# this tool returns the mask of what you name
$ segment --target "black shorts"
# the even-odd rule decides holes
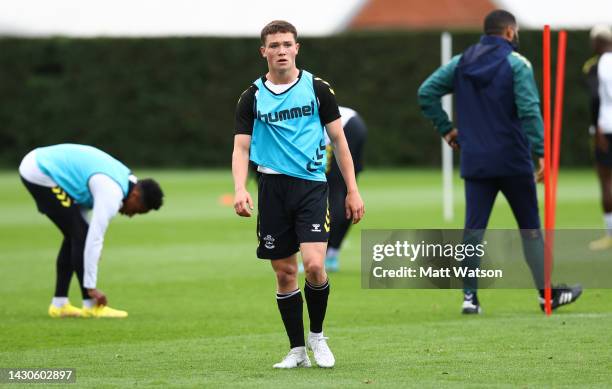
[[[607,152],[604,152],[595,147],[595,159],[597,164],[612,168],[612,134],[604,134],[607,140],[609,145]]]
[[[299,249],[299,244],[307,242],[327,242],[329,237],[330,223],[328,204],[328,186],[326,182],[312,181],[279,174],[261,174],[259,179],[258,196],[258,216],[257,231],[259,242],[257,250],[257,257],[263,259],[283,259],[296,253]]]
[[[62,189],[58,186],[52,188],[38,185],[30,182],[21,177],[23,183],[32,196],[40,213],[44,214],[61,230],[65,237],[69,237],[83,243],[84,244],[88,230],[88,223],[83,217],[80,206]]]
[[[30,182],[21,177],[22,181],[36,202],[37,208],[40,213],[47,214],[57,214],[66,213],[70,210],[75,210],[80,212],[77,205],[71,197],[62,189],[58,186],[52,188],[38,185]]]

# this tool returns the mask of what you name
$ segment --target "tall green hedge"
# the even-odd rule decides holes
[[[65,142],[92,144],[110,152],[133,166],[193,167],[229,165],[233,139],[233,115],[238,96],[257,77],[266,71],[266,63],[258,54],[258,39],[202,38],[131,39],[30,39],[0,38],[0,166],[14,167],[28,150],[36,146]],[[369,127],[366,162],[369,166],[412,165],[436,165],[439,160],[439,141],[429,123],[422,118],[416,102],[416,91],[421,82],[438,66],[440,61],[438,32],[389,32],[355,33],[325,38],[302,39],[298,65],[331,82],[340,104],[352,107],[361,112]],[[590,55],[587,33],[569,32],[562,163],[574,165],[588,164],[590,160],[587,95],[582,84],[581,66]],[[541,34],[537,32],[521,32],[521,51],[533,62],[537,80],[541,85]],[[453,33],[456,54],[478,39],[478,33]]]

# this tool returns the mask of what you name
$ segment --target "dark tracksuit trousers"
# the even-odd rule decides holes
[[[537,199],[536,184],[532,175],[517,176],[476,179],[465,179],[465,191],[466,209],[464,241],[476,244],[482,242],[485,231],[498,192],[502,193],[509,203],[520,230],[525,258],[530,268],[537,289],[543,289],[543,254],[544,250],[543,241],[540,230],[540,223]],[[478,286],[476,278],[465,278],[464,283],[464,290],[475,292]],[[480,267],[480,258],[473,256],[465,260],[465,265],[471,269]]]

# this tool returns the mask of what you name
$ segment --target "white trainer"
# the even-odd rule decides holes
[[[324,337],[322,332],[317,334],[311,332],[308,337],[307,344],[309,349],[313,351],[315,361],[318,366],[324,368],[332,368],[335,364],[335,360],[334,356],[329,347],[327,343],[327,337]]]
[[[306,348],[303,346],[297,347],[291,349],[284,359],[280,362],[273,365],[273,368],[286,369],[301,367],[311,367],[311,363],[309,358],[306,352]]]

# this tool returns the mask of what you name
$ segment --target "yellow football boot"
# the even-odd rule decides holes
[[[74,317],[80,317],[84,314],[82,310],[72,305],[68,302],[59,308],[52,304],[49,306],[48,311],[49,316],[53,318]]]
[[[83,307],[82,311],[83,313],[82,317],[90,318],[88,317],[97,318],[126,318],[129,314],[125,311],[114,309],[104,305],[97,305],[92,308]]]
[[[590,250],[594,251],[598,251],[610,249],[612,248],[612,236],[608,235],[604,237],[594,241],[590,242],[589,247]]]

